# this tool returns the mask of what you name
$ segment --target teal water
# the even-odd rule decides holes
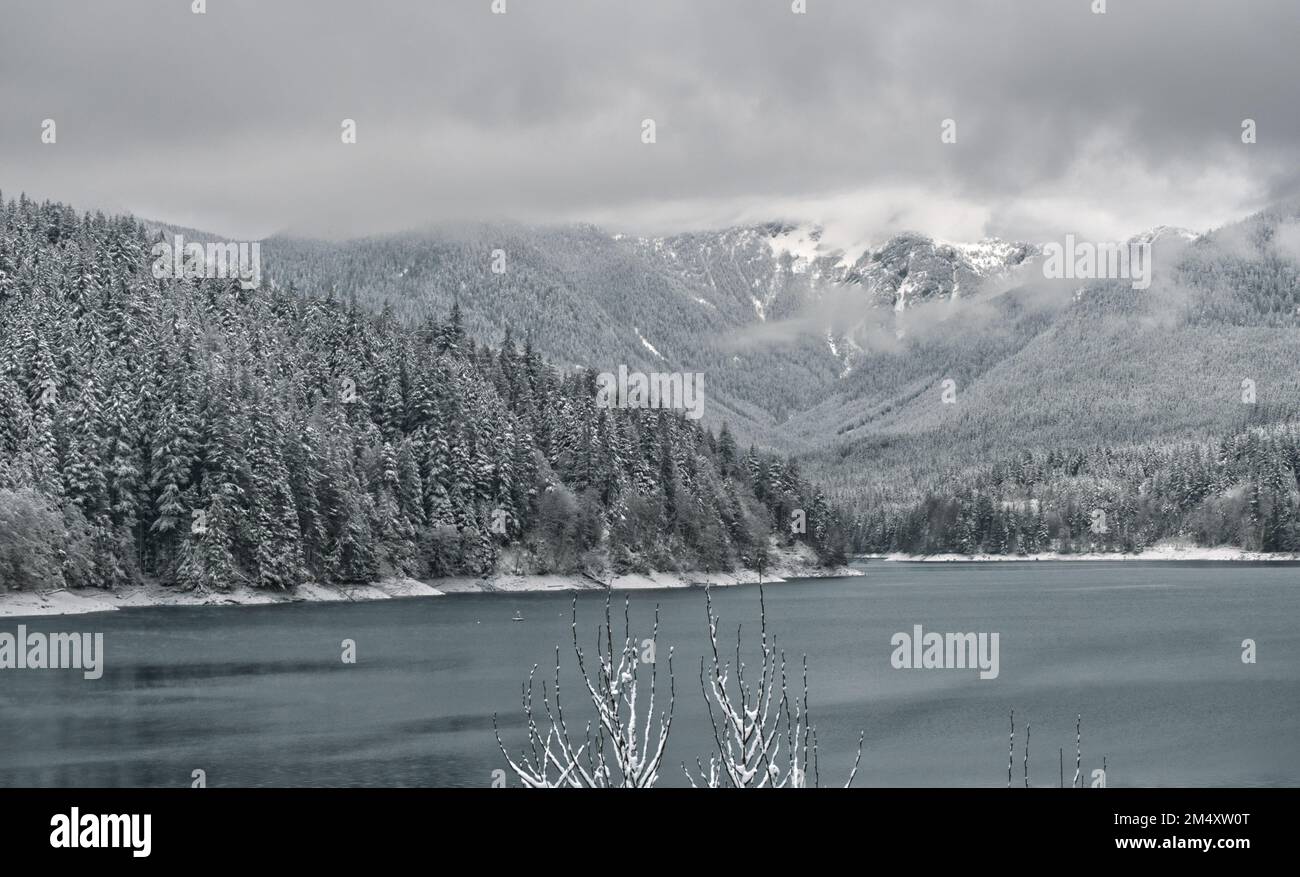
[[[1082,713],[1085,777],[1106,758],[1109,786],[1300,786],[1300,564],[1130,562],[914,564],[862,563],[866,577],[801,580],[766,586],[768,627],[795,661],[806,652],[822,784],[843,782],[861,729],[867,736],[857,785],[914,786],[1005,786],[1009,708],[1017,711],[1015,782],[1022,785],[1023,725],[1031,722],[1030,783],[1051,787],[1059,783],[1058,748],[1065,748],[1066,782],[1073,776],[1075,713]],[[519,687],[535,662],[548,679],[554,674],[555,646],[561,644],[570,723],[581,715],[569,637],[572,594],[482,594],[343,604],[297,604],[263,607],[157,607],[81,616],[3,620],[0,630],[103,631],[106,671],[98,681],[73,671],[0,670],[0,786],[186,786],[201,768],[210,786],[487,786],[502,761],[491,732],[494,711],[511,748],[524,744]],[[677,693],[676,718],[661,783],[685,784],[680,762],[708,756],[712,743],[697,675],[707,643],[702,590],[630,592],[632,634],[648,638],[655,605],[660,605],[659,670],[672,646]],[[919,623],[929,632],[999,632],[999,676],[983,681],[974,670],[897,670],[890,665],[890,637]],[[759,589],[748,585],[713,592],[728,643],[742,622],[748,643],[757,635]],[[577,598],[582,644],[590,651],[604,604],[598,593]],[[342,639],[356,641],[358,662],[349,666],[340,660]],[[1243,664],[1241,642],[1256,640],[1258,663]]]

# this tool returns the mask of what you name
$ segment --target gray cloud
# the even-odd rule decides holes
[[[391,2],[209,0],[207,15],[192,15],[188,2],[0,1],[0,183],[8,196],[20,191],[246,236],[287,230],[359,235],[445,219],[513,217],[531,221],[593,220],[620,230],[648,232],[771,218],[831,219],[845,238],[871,236],[898,224],[956,239],[989,234],[1038,239],[1070,232],[1117,239],[1159,222],[1206,229],[1292,192],[1300,162],[1300,117],[1296,116],[1300,5],[1288,0],[1109,0],[1107,15],[1093,15],[1090,0],[808,1],[807,15],[793,15],[786,0],[508,0],[508,15],[491,15],[490,0]],[[1247,117],[1258,123],[1259,143],[1241,145],[1240,124]],[[648,116],[657,122],[658,143],[641,144],[639,123]],[[358,122],[358,145],[339,143],[343,118]],[[39,143],[44,118],[58,123],[58,144]],[[957,120],[958,143],[940,143],[940,122]]]

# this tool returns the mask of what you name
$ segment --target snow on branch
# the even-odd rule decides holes
[[[523,688],[522,701],[528,740],[518,759],[512,758],[502,742],[494,714],[493,722],[497,743],[510,768],[526,788],[578,787],[583,788],[618,787],[643,788],[656,784],[672,722],[675,700],[671,648],[668,659],[669,703],[666,713],[661,708],[656,725],[657,660],[649,660],[649,687],[643,721],[638,714],[638,681],[642,662],[630,632],[629,601],[624,605],[624,633],[621,648],[615,650],[610,595],[607,591],[605,606],[605,624],[596,631],[594,674],[588,668],[587,655],[579,644],[577,625],[577,597],[573,598],[572,642],[582,682],[594,711],[594,719],[587,722],[580,740],[571,735],[561,700],[560,650],[557,645],[553,695],[543,680],[541,684],[541,714],[534,705],[536,664]],[[657,605],[650,646],[652,653],[657,645],[659,610]]]
[[[760,637],[761,663],[758,681],[746,678],[740,625],[737,630],[734,664],[723,659],[718,639],[719,618],[713,611],[710,590],[705,591],[711,655],[701,658],[700,683],[709,711],[709,718],[716,749],[706,765],[697,758],[695,775],[682,765],[693,786],[749,788],[793,788],[819,785],[816,739],[808,708],[807,657],[802,658],[802,694],[791,697],[785,652],[777,650],[774,637],[768,636],[764,593],[760,587]],[[845,787],[851,786],[860,764],[864,734],[860,734],[856,757]]]

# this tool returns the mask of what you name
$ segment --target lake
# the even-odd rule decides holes
[[[861,730],[867,735],[857,786],[1001,786],[1007,782],[1008,710],[1016,709],[1015,783],[1022,786],[1023,726],[1031,722],[1030,781],[1037,786],[1059,785],[1058,748],[1065,748],[1067,785],[1073,775],[1076,713],[1082,715],[1084,777],[1106,759],[1109,786],[1300,786],[1300,565],[1185,562],[1037,562],[934,564],[865,561],[865,577],[799,580],[765,586],[769,628],[796,665],[806,652],[822,784],[843,783]],[[0,786],[188,786],[195,769],[205,770],[209,786],[487,786],[502,761],[491,731],[494,711],[512,750],[525,743],[519,689],[534,662],[549,680],[561,645],[569,722],[582,725],[569,628],[572,594],[471,594],[346,604],[302,603],[261,607],[156,607],[101,614],[0,620],[0,631],[103,631],[106,669],[98,681],[71,670],[0,670]],[[660,784],[685,785],[681,762],[708,757],[712,743],[698,677],[707,642],[703,591],[688,589],[615,594],[630,598],[632,634],[648,638],[656,603],[660,608],[659,671],[673,646],[678,708]],[[999,673],[989,680],[970,669],[894,669],[890,638],[919,624],[927,631],[999,633]],[[757,636],[759,588],[744,586],[713,591],[724,641],[734,649],[736,623],[743,623],[748,644]],[[581,643],[591,652],[604,595],[584,592],[577,597]],[[340,660],[344,638],[356,641],[356,664]],[[1256,641],[1257,663],[1242,662],[1242,640]]]

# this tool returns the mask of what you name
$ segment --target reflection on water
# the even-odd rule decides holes
[[[1300,785],[1300,567],[1292,565],[1137,563],[870,564],[865,578],[810,580],[767,586],[769,627],[789,654],[807,653],[823,783],[841,781],[851,764],[859,729],[867,733],[859,785],[1004,785],[1008,709],[1033,724],[1032,782],[1058,784],[1057,746],[1066,748],[1067,775],[1073,775],[1074,715],[1082,712],[1085,777],[1107,757],[1110,785]],[[367,603],[137,609],[97,615],[25,620],[31,630],[105,632],[105,674],[95,682],[70,671],[0,671],[0,786],[185,786],[200,767],[212,786],[488,785],[501,759],[491,732],[494,712],[508,746],[524,744],[519,689],[533,663],[550,680],[559,643],[567,681],[576,681],[569,638],[570,594],[458,596]],[[661,605],[659,661],[675,646],[677,713],[663,772],[664,784],[685,785],[680,763],[709,755],[711,739],[697,673],[706,641],[702,592],[686,590],[631,593],[632,634],[648,637],[655,604]],[[983,682],[973,671],[895,670],[890,665],[890,637],[918,623],[928,631],[999,632],[1001,674]],[[714,600],[730,639],[738,622],[757,634],[758,589],[745,587],[720,590]],[[593,641],[603,597],[585,592],[578,601],[584,647]],[[1241,641],[1258,642],[1258,664],[1241,663]],[[340,661],[344,638],[357,642],[357,664]]]

